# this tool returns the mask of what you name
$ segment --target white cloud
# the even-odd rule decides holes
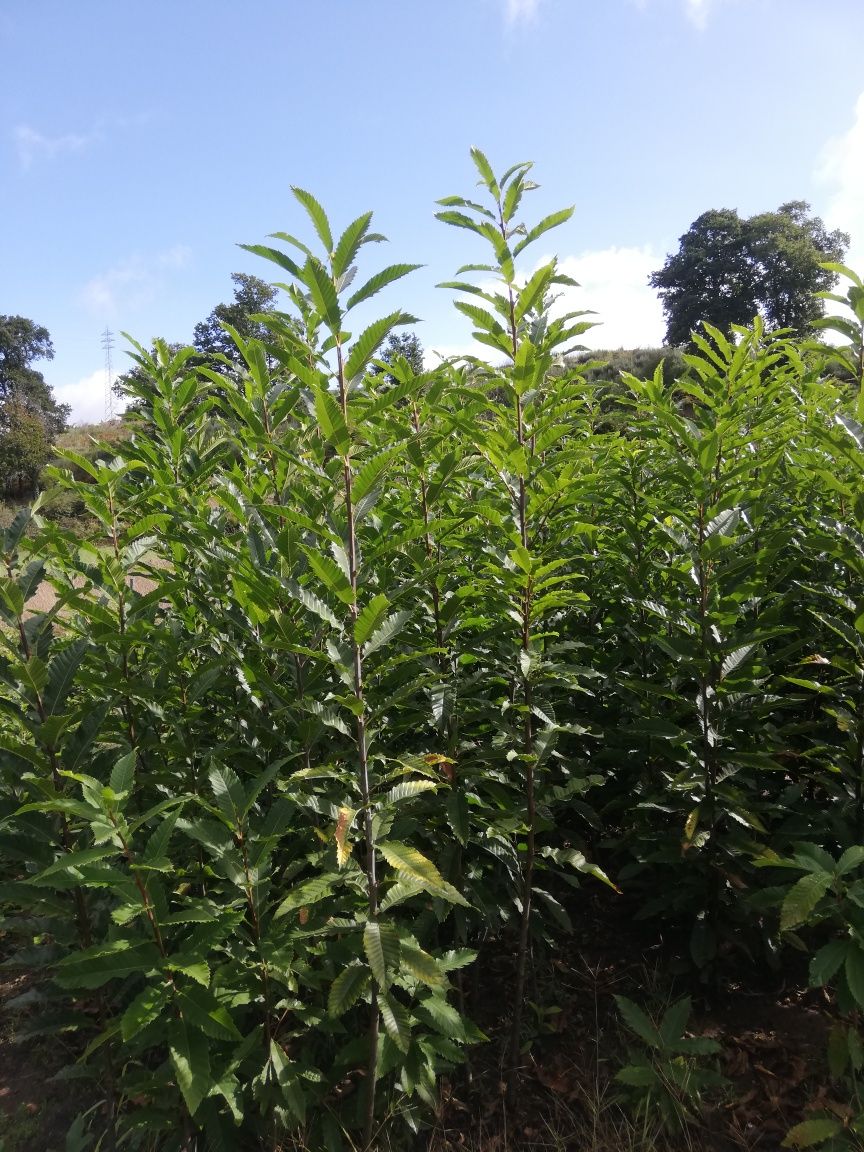
[[[541,0],[506,0],[506,17],[508,24],[514,24],[521,21],[532,21],[536,16],[540,6]]]
[[[553,316],[567,312],[591,311],[584,319],[595,324],[580,339],[580,343],[593,350],[613,350],[619,348],[658,347],[662,345],[666,326],[657,293],[647,284],[650,274],[662,265],[663,258],[649,246],[639,247],[612,247],[559,258],[558,269],[576,281],[579,287],[556,289],[557,298],[552,309]],[[496,353],[486,346],[466,341],[457,344],[435,345],[426,351],[426,364],[431,368],[439,362],[437,358],[470,354],[496,361]],[[478,281],[478,286],[487,291],[498,291],[501,287],[493,281]],[[547,262],[551,257],[546,256],[535,267]]]
[[[137,253],[125,259],[106,271],[91,278],[83,287],[80,293],[81,302],[91,313],[107,320],[115,320],[120,313],[139,308],[155,298],[166,273],[179,270],[188,264],[192,250],[182,244],[147,257]]]
[[[656,292],[648,286],[648,275],[662,265],[662,258],[649,247],[640,247],[614,247],[586,252],[558,260],[560,270],[577,281],[580,288],[564,290],[555,310],[570,311],[590,309],[597,314],[584,318],[599,323],[582,336],[582,343],[593,349],[609,349],[661,346],[666,325]]]
[[[45,160],[50,161],[63,154],[78,153],[82,151],[98,139],[98,133],[92,132],[84,134],[76,133],[68,133],[55,136],[48,136],[28,125],[22,124],[16,127],[13,134],[21,168],[26,171],[30,169],[36,161]]]
[[[688,18],[697,28],[702,29],[706,27],[711,4],[711,0],[685,0],[685,11]]]
[[[717,5],[724,0],[680,0],[681,6],[688,21],[701,31],[707,27],[709,16]],[[646,10],[653,0],[630,0],[640,10]]]
[[[864,91],[856,102],[853,122],[848,131],[829,140],[824,150],[815,176],[830,189],[825,216],[826,223],[833,228],[840,228],[850,233],[852,241],[847,261],[853,268],[864,264]]]
[[[56,400],[61,403],[68,403],[71,407],[70,423],[76,424],[101,422],[106,416],[106,369],[101,368],[72,383],[55,385],[53,389]],[[114,396],[112,404],[115,415],[125,407],[125,402]]]

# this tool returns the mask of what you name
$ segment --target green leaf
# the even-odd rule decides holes
[[[324,209],[312,194],[296,186],[292,186],[291,190],[294,196],[306,210],[321,241],[329,256],[332,252],[334,247],[332,235],[328,219]]]
[[[292,581],[285,581],[285,588],[289,595],[304,607],[337,630],[341,630],[341,624],[338,618],[328,606],[323,601],[307,588]]]
[[[346,310],[350,311],[358,304],[371,298],[388,285],[418,269],[422,265],[404,264],[395,264],[374,275],[348,299]]]
[[[420,884],[429,893],[447,901],[468,908],[468,903],[458,890],[443,878],[434,864],[414,848],[399,842],[391,841],[382,841],[377,846],[382,856],[394,868],[401,879],[408,883]]]
[[[411,613],[407,611],[400,611],[393,614],[376,630],[365,645],[365,655],[370,655],[394,639],[411,617]]]
[[[354,592],[348,578],[340,565],[330,557],[311,549],[307,549],[306,556],[310,567],[328,590],[344,604],[352,605],[354,597]]]
[[[395,312],[374,322],[366,328],[351,347],[344,369],[345,378],[349,381],[361,378],[386,337],[395,327],[416,322],[415,318],[403,312]]]
[[[127,796],[131,793],[134,781],[134,776],[137,757],[137,753],[133,751],[118,759],[112,770],[109,781],[111,790],[119,797]]]
[[[34,886],[59,887],[69,887],[69,879],[79,884],[83,879],[82,870],[95,863],[118,854],[118,846],[114,845],[106,847],[100,846],[71,852],[61,856],[53,863],[34,876],[30,877],[28,882]]]
[[[616,1073],[615,1080],[632,1087],[643,1088],[655,1088],[658,1084],[658,1076],[654,1069],[648,1065],[637,1064],[625,1066]]]
[[[860,1007],[864,1007],[864,952],[854,941],[850,940],[845,959],[845,974],[850,991]]]
[[[190,1025],[199,1029],[207,1035],[216,1039],[237,1040],[241,1039],[241,1035],[237,1028],[226,1007],[217,1000],[210,990],[197,983],[188,985],[185,989],[177,991],[176,1002],[183,1019]]]
[[[43,701],[47,715],[55,715],[61,710],[74,683],[75,675],[89,646],[89,641],[85,639],[78,639],[60,650],[49,663],[47,683]]]
[[[406,1009],[392,994],[383,990],[379,995],[379,1004],[381,1015],[387,1034],[401,1052],[407,1052],[410,1046],[411,1036],[410,1019]]]
[[[690,996],[685,996],[667,1009],[662,1018],[659,1029],[664,1045],[669,1046],[682,1037],[689,1019],[692,1008],[692,1002]]]
[[[339,278],[343,277],[352,264],[365,240],[372,220],[372,212],[367,212],[358,217],[345,229],[336,246],[333,256],[333,270],[335,277]]]
[[[518,324],[537,304],[541,302],[549,286],[555,270],[554,264],[546,264],[537,269],[520,291],[515,310],[515,319]]]
[[[365,966],[358,963],[352,963],[341,971],[332,984],[328,998],[328,1014],[334,1017],[338,1017],[344,1014],[363,994],[368,986],[370,978],[369,973]]]
[[[311,878],[297,886],[279,905],[275,913],[277,919],[296,909],[313,905],[327,898],[332,892],[334,879],[320,876]]]
[[[400,945],[398,936],[393,926],[375,921],[368,921],[364,928],[364,949],[373,975],[380,986],[385,988],[389,978],[388,973],[398,965],[400,952]]]
[[[302,273],[300,267],[291,257],[277,249],[263,245],[240,244],[239,247],[251,253],[264,258],[276,264],[283,269],[289,272],[291,276],[298,280],[302,280]]]
[[[400,949],[400,960],[402,967],[411,973],[417,980],[431,988],[439,988],[445,981],[445,977],[435,958],[418,946],[403,939]]]
[[[170,1059],[176,1075],[178,1085],[190,1114],[194,1116],[213,1086],[210,1067],[208,1040],[204,1034],[179,1022],[174,1028],[169,1043]]]
[[[412,799],[421,794],[431,791],[436,791],[438,786],[434,781],[428,780],[406,781],[395,786],[387,792],[383,800],[383,805],[385,809],[406,800]]]
[[[787,893],[783,901],[780,920],[780,931],[786,931],[805,922],[831,885],[833,879],[830,874],[822,872],[808,874],[800,878]]]
[[[460,844],[464,846],[468,843],[469,829],[469,814],[467,801],[463,792],[454,790],[448,795],[446,808],[448,822],[450,827]]]
[[[302,269],[302,280],[308,289],[317,311],[332,334],[340,333],[342,329],[342,315],[335,286],[329,274],[319,260],[310,256]]]
[[[662,1036],[656,1027],[646,1014],[631,1000],[617,993],[614,997],[620,1013],[628,1027],[651,1048],[663,1048]]]
[[[546,232],[568,221],[574,214],[575,206],[556,211],[543,219],[533,228],[515,246],[513,250],[514,256],[518,256],[521,252]]]
[[[864,846],[860,845],[854,845],[844,851],[837,865],[836,874],[838,877],[861,866],[864,862]]]
[[[365,643],[384,617],[389,607],[389,601],[383,593],[379,593],[366,603],[358,615],[354,627],[354,636],[356,643],[361,645]]]
[[[830,941],[817,951],[811,959],[809,971],[809,977],[811,985],[817,987],[827,985],[831,979],[845,962],[847,951],[850,947],[857,947],[847,939]]]
[[[128,1042],[139,1032],[158,1019],[169,1002],[170,996],[167,986],[163,985],[149,985],[135,998],[125,1011],[121,1019],[121,1031],[124,1042]]]
[[[484,184],[497,201],[500,197],[500,189],[492,168],[490,163],[484,153],[478,147],[474,146],[470,150],[471,157],[479,173]]]
[[[397,841],[383,841],[378,844],[378,849],[387,862],[402,876],[418,881],[433,888],[444,884],[443,878],[435,865],[415,848]]]
[[[843,1130],[842,1122],[835,1118],[816,1118],[801,1122],[793,1127],[782,1142],[782,1147],[799,1148],[808,1148],[820,1144],[837,1135]]]
[[[351,437],[341,409],[337,400],[328,390],[322,388],[316,390],[314,399],[317,422],[322,434],[327,441],[341,457],[348,456],[351,446]]]
[[[114,979],[121,979],[138,974],[143,974],[159,966],[160,956],[155,944],[144,942],[133,944],[126,940],[99,944],[64,957],[57,966],[54,979],[61,988],[97,988]]]
[[[227,824],[235,831],[238,827],[246,807],[245,798],[245,791],[235,772],[227,766],[213,764],[209,770],[208,777],[215,801]]]

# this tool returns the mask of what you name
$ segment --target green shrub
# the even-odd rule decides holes
[[[373,1147],[425,1123],[437,1103],[437,1085],[483,1037],[471,1020],[463,974],[483,942],[513,955],[513,997],[502,1061],[513,1100],[532,1039],[522,1027],[522,1005],[550,946],[570,931],[584,882],[681,932],[696,972],[716,986],[729,968],[777,951],[783,941],[766,851],[858,842],[864,765],[851,736],[861,728],[861,440],[811,349],[760,328],[698,339],[679,379],[623,377],[615,423],[597,419],[596,390],[568,355],[587,326],[583,314],[549,312],[556,288],[572,286],[552,259],[520,278],[521,254],[570,213],[521,222],[530,166],[518,164],[500,179],[475,149],[483,201],[447,197],[438,214],[480,248],[451,285],[489,359],[467,357],[425,373],[400,356],[374,372],[385,339],[414,318],[394,309],[349,337],[358,309],[412,270],[403,263],[357,278],[372,219],[362,214],[337,237],[316,199],[295,189],[314,240],[248,247],[276,265],[295,316],[267,316],[267,342],[233,335],[241,370],[201,366],[192,348],[135,347],[135,422],[108,452],[68,442],[50,478],[62,494],[19,514],[3,533],[0,804],[4,941],[11,965],[33,974],[43,1029],[61,1028],[105,1104],[82,1113],[75,1135],[139,1149],[280,1148],[293,1134],[312,1148]],[[57,498],[92,522],[82,535],[56,523]],[[57,595],[51,612],[29,614],[24,605],[45,579]]]

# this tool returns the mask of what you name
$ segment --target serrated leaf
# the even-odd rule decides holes
[[[333,267],[334,275],[338,278],[342,278],[351,266],[366,238],[372,219],[372,212],[367,212],[358,217],[345,229],[336,246],[333,256]]]
[[[833,877],[824,871],[804,875],[793,885],[784,898],[781,911],[780,926],[781,931],[787,931],[805,922],[831,885]]]
[[[74,683],[76,673],[89,646],[89,640],[79,639],[66,646],[55,655],[48,665],[47,683],[43,699],[46,715],[53,715],[60,712]]]
[[[211,1077],[209,1054],[209,1045],[206,1037],[201,1033],[180,1023],[172,1031],[172,1036],[169,1042],[170,1059],[176,1075],[178,1085],[190,1114],[194,1116],[203,1101],[208,1095],[213,1085]]]
[[[125,796],[131,793],[134,782],[134,776],[137,757],[137,753],[133,751],[118,759],[113,768],[109,780],[110,788],[118,797]]]
[[[344,369],[346,379],[350,381],[362,377],[372,359],[389,333],[398,326],[413,323],[415,318],[403,312],[395,312],[374,322],[366,328],[351,347]]]
[[[576,210],[573,206],[553,213],[545,217],[526,234],[515,246],[513,250],[514,256],[518,256],[522,251],[546,232],[568,221]]]
[[[649,1065],[628,1065],[618,1071],[615,1076],[615,1080],[629,1086],[641,1088],[651,1088],[657,1086],[658,1080],[657,1073]]]
[[[817,987],[827,985],[845,961],[848,948],[855,946],[847,940],[833,940],[826,944],[815,953],[810,962],[809,977],[811,985]]]
[[[357,644],[364,644],[383,619],[389,607],[389,600],[383,593],[379,593],[366,603],[358,615],[354,627],[354,637]]]
[[[372,635],[365,646],[365,655],[370,655],[388,643],[396,637],[411,617],[411,613],[407,611],[398,611],[387,618],[384,622]]]
[[[379,1006],[386,1033],[403,1054],[409,1050],[411,1039],[410,1019],[407,1011],[391,992],[383,991],[379,993]]]
[[[239,1040],[241,1035],[225,1005],[221,1004],[209,989],[196,982],[176,992],[176,1004],[184,1020],[191,1026],[216,1039]]]
[[[318,388],[315,393],[314,400],[317,421],[323,436],[339,455],[344,457],[349,453],[351,445],[350,434],[338,401],[329,391],[323,388]]]
[[[332,894],[333,880],[327,877],[314,877],[302,883],[297,885],[279,905],[275,913],[277,919],[296,909],[309,906],[319,902]]]
[[[332,984],[328,997],[328,1015],[338,1017],[344,1014],[363,994],[368,986],[370,979],[370,975],[366,967],[357,963],[349,965],[341,971]]]
[[[403,940],[400,949],[400,960],[402,967],[406,969],[418,980],[431,988],[436,988],[444,984],[445,978],[435,958],[418,946]]]
[[[385,287],[421,267],[421,265],[397,264],[388,267],[368,279],[347,301],[346,309],[350,311],[358,304],[372,297]]]
[[[245,791],[236,773],[229,766],[213,764],[208,773],[208,778],[217,807],[222,814],[227,824],[233,829],[237,828],[245,810]]]
[[[124,939],[109,943],[97,945],[74,953],[60,961],[55,972],[55,982],[62,988],[97,988],[114,979],[123,979],[133,975],[144,973],[159,966],[160,955],[154,943],[142,942],[134,945]]]
[[[308,289],[313,302],[319,314],[333,335],[342,331],[342,315],[335,286],[327,270],[316,257],[308,256],[301,273],[302,280]]]
[[[415,797],[426,792],[437,790],[437,785],[434,781],[426,780],[406,781],[397,785],[390,789],[384,798],[383,804],[385,808],[390,806]]]
[[[797,1148],[808,1148],[822,1143],[843,1131],[843,1124],[837,1118],[816,1118],[801,1122],[793,1127],[787,1134],[782,1143],[782,1147]]]
[[[397,841],[383,841],[378,844],[378,849],[387,862],[401,875],[419,881],[425,885],[435,887],[443,884],[443,878],[435,865],[415,848]]]
[[[364,928],[364,949],[373,975],[381,988],[387,985],[390,971],[398,965],[400,952],[400,945],[398,936],[393,926],[375,921],[368,921]]]
[[[327,216],[322,206],[312,194],[296,186],[292,186],[291,191],[300,204],[304,207],[312,222],[317,234],[329,256],[334,247],[331,229]]]
[[[648,1016],[631,1000],[617,993],[614,997],[620,1013],[628,1027],[641,1039],[652,1048],[659,1048],[663,1047],[663,1041],[660,1033]]]

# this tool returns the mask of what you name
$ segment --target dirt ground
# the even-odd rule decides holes
[[[55,590],[48,581],[43,581],[39,586],[36,592],[25,604],[25,613],[32,614],[48,611],[57,603],[57,596]],[[129,578],[129,586],[138,593],[145,594],[153,590],[156,586],[156,582],[150,578],[136,575]]]

